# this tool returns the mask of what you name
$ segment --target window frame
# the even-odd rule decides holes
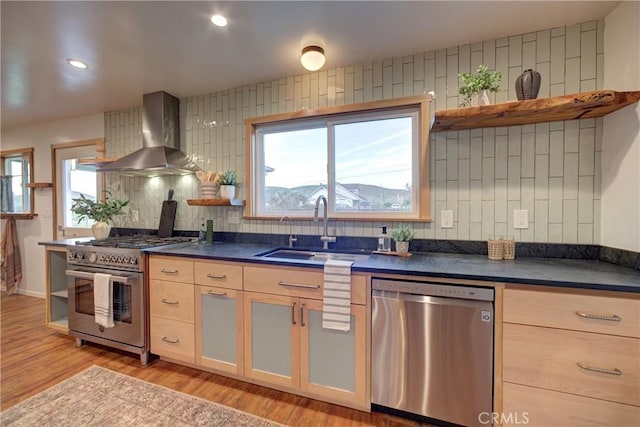
[[[310,220],[314,214],[291,215],[282,211],[269,215],[256,211],[261,198],[256,191],[261,188],[258,184],[264,185],[263,177],[258,176],[258,130],[262,127],[284,127],[304,122],[331,122],[335,124],[348,117],[352,118],[360,114],[369,114],[376,111],[390,115],[413,108],[417,108],[418,153],[413,156],[415,180],[419,185],[416,194],[418,198],[414,212],[377,212],[365,214],[336,212],[331,214],[331,219],[355,221],[377,221],[381,220],[430,222],[429,171],[429,132],[433,118],[430,112],[431,95],[416,96],[348,105],[311,109],[245,119],[245,148],[246,158],[245,177],[246,199],[245,219],[278,219],[284,214],[295,220]],[[328,179],[333,171],[329,170],[326,175]],[[331,181],[327,189],[331,191]]]
[[[0,151],[0,156],[2,163],[0,170],[1,174],[4,175],[6,162],[7,159],[16,158],[22,159],[23,163],[23,173],[25,168],[25,164],[29,174],[22,174],[22,186],[23,200],[28,200],[30,209],[17,212],[0,212],[2,218],[11,218],[30,219],[36,216],[35,211],[35,202],[34,189],[29,186],[34,183],[34,150],[33,146],[28,148],[25,148]]]

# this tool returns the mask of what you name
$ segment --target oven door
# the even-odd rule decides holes
[[[143,272],[128,272],[97,268],[77,267],[66,271],[68,286],[68,298],[69,330],[138,347],[144,347],[144,327],[145,312],[144,304],[145,298]],[[114,327],[106,328],[95,323],[94,307],[93,282],[95,273],[104,273],[112,275],[112,290]]]

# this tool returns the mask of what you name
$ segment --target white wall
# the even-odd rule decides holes
[[[603,127],[602,166],[601,245],[640,252],[640,103],[635,103],[605,117]],[[627,2],[622,3],[605,18],[605,33],[604,88],[621,91],[628,90],[640,90],[640,2]]]
[[[21,148],[34,147],[34,178],[36,182],[52,182],[51,155],[51,144],[99,138],[104,137],[104,113],[37,125],[1,130],[1,149],[5,150]],[[44,247],[38,245],[38,242],[53,240],[53,226],[51,217],[45,218],[43,214],[45,209],[52,209],[54,194],[50,188],[35,192],[35,212],[39,215],[31,220],[17,220],[17,230],[22,262],[23,278],[18,287],[20,293],[35,296],[44,297],[46,283],[45,274],[45,266]]]

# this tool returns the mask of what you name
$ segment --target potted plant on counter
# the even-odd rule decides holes
[[[404,253],[408,253],[409,241],[413,239],[414,235],[413,229],[408,225],[402,223],[392,232],[392,236],[395,242],[396,252],[404,254]]]
[[[463,96],[462,106],[471,106],[488,105],[491,103],[489,99],[489,92],[497,92],[500,88],[500,83],[502,75],[500,71],[489,72],[488,67],[484,65],[480,65],[475,74],[467,73],[460,73],[459,77],[462,84],[459,88],[459,94]]]
[[[104,201],[96,201],[88,198],[81,194],[79,198],[72,199],[74,203],[71,208],[71,211],[78,216],[78,222],[93,220],[94,222],[91,227],[94,237],[98,240],[104,239],[108,237],[112,226],[109,223],[115,216],[124,214],[124,208],[129,202],[129,200],[121,200],[114,198],[110,198],[111,192],[105,191],[106,196]]]
[[[237,175],[235,171],[227,170],[227,171],[219,173],[220,185],[220,197],[224,199],[233,199],[235,196],[235,187],[237,183]]]

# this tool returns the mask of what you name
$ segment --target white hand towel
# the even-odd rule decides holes
[[[327,260],[324,266],[323,314],[323,328],[345,332],[349,332],[351,320],[350,313],[351,287],[351,261]]]
[[[94,273],[94,287],[93,291],[94,295],[94,314],[96,323],[106,328],[114,327],[113,314],[112,283],[110,274],[98,273]]]

